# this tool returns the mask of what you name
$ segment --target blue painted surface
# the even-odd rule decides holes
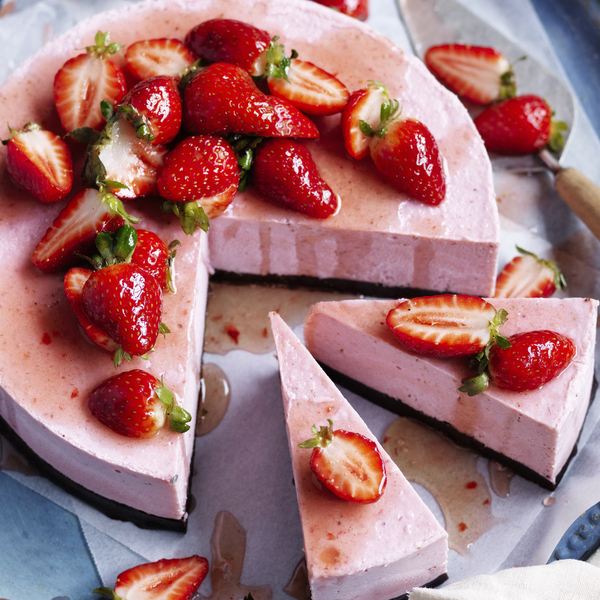
[[[12,600],[49,600],[59,597],[66,597],[75,600],[91,597],[91,590],[101,584],[77,517],[18,482],[8,475],[0,471],[0,535],[2,550],[0,554],[0,597]]]
[[[575,91],[590,119],[596,132],[600,132],[600,2],[596,0],[531,0],[551,40]]]
[[[573,523],[565,533],[557,545],[548,562],[552,562],[558,560],[568,559],[585,560],[591,556],[600,545],[600,502],[590,508]]]

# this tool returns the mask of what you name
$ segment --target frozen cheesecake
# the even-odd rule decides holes
[[[446,578],[447,534],[358,415],[287,325],[276,313],[271,313],[271,323],[279,362],[285,418],[304,539],[304,547],[312,596],[313,600],[353,599],[385,600],[402,596],[416,586],[437,585]],[[325,424],[329,418],[337,428],[362,434],[376,443],[382,456],[387,474],[387,485],[380,499],[370,504],[359,504],[341,499],[316,484],[310,465],[310,452],[298,446],[310,436],[311,426]]]
[[[492,382],[487,390],[473,397],[458,391],[462,380],[472,376],[465,359],[432,358],[415,354],[400,345],[386,325],[386,315],[399,302],[363,300],[322,303],[315,305],[307,317],[304,330],[306,345],[313,355],[340,383],[395,412],[415,417],[443,431],[461,443],[474,446],[484,455],[498,460],[548,489],[554,489],[560,480],[572,455],[588,408],[594,375],[594,357],[598,301],[590,299],[488,299],[496,309],[506,309],[509,319],[501,328],[502,335],[509,337],[516,333],[549,329],[569,338],[576,345],[576,356],[570,365],[557,377],[536,390],[519,393],[499,388]]]

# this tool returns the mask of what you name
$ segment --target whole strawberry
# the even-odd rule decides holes
[[[83,309],[91,321],[121,346],[121,352],[115,354],[115,364],[119,363],[122,356],[142,356],[154,348],[161,327],[162,307],[162,290],[155,278],[144,270],[133,264],[123,263],[104,268],[92,274],[84,285],[82,297]]]
[[[563,122],[552,122],[552,111],[548,104],[540,97],[533,95],[526,95],[508,99],[484,110],[474,121],[476,127],[484,141],[488,151],[505,155],[522,155],[536,152],[549,144],[552,150],[557,151],[564,145],[564,139],[561,132],[567,128]]]
[[[256,149],[251,180],[253,188],[264,198],[278,205],[314,218],[324,219],[334,214],[339,209],[340,201],[318,172],[309,150],[300,142],[288,139],[271,138],[262,142]]]
[[[193,134],[226,134],[230,133],[251,134],[268,137],[286,137],[319,138],[319,131],[311,120],[285,101],[273,96],[267,96],[258,89],[249,74],[243,68],[227,63],[214,63],[196,74],[184,90],[184,125]]]
[[[213,19],[199,24],[189,31],[184,42],[196,56],[210,63],[220,62],[229,63],[239,66],[253,76],[263,75],[266,62],[266,52],[271,42],[272,37],[269,33],[244,22],[230,19]]]
[[[181,126],[182,116],[182,105],[176,80],[172,77],[161,75],[143,80],[135,85],[127,94],[119,108],[120,112],[131,122],[138,138],[155,145],[166,144],[172,141],[178,134]]]
[[[137,243],[131,257],[131,263],[143,269],[153,275],[163,290],[168,289],[174,293],[173,279],[171,271],[171,267],[176,253],[175,246],[179,244],[179,240],[174,240],[168,247],[165,243],[156,233],[147,230],[137,229]]]
[[[175,404],[173,395],[161,381],[147,372],[138,369],[120,373],[104,381],[93,390],[88,399],[88,406],[93,416],[116,433],[132,438],[149,438],[157,434],[167,421],[170,430],[179,433],[189,430],[189,423],[191,416],[186,410]]]
[[[45,203],[53,202],[63,199],[71,190],[73,179],[73,171],[71,154],[65,142],[58,136],[34,123],[27,123],[21,132],[9,128],[12,138],[2,141],[7,147],[6,162],[7,170],[13,179],[35,197]]]
[[[493,347],[490,353],[488,371],[494,383],[502,388],[518,392],[534,390],[539,388],[562,373],[572,361],[576,354],[576,347],[569,338],[551,331],[543,330],[517,334],[509,337],[510,348]]]

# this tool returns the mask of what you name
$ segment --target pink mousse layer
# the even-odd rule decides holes
[[[459,431],[474,438],[488,447],[530,468],[553,483],[566,462],[579,435],[588,406],[593,378],[597,312],[598,300],[569,298],[561,299],[488,299],[497,309],[505,308],[510,316],[500,331],[506,336],[527,331],[549,329],[569,337],[576,345],[577,355],[569,367],[558,377],[537,390],[521,393],[500,389],[492,383],[486,392],[472,397],[458,391],[462,379],[471,376],[465,360],[428,358],[409,352],[396,341],[384,322],[387,314],[399,302],[362,300],[322,303],[315,305],[306,320],[304,331],[307,347],[317,360],[373,389],[395,398],[435,419],[449,423]]]
[[[280,370],[285,417],[303,533],[306,558],[313,600],[384,600],[401,595],[416,586],[425,584],[445,573],[447,556],[447,534],[358,415],[291,330],[276,313],[270,313]],[[299,448],[298,444],[311,437],[311,426],[325,424],[331,418],[335,429],[343,429],[360,433],[376,442],[383,457],[388,478],[386,488],[381,498],[376,503],[363,505],[342,500],[316,484],[309,464],[311,451]]]

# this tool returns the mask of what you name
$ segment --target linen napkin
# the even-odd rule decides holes
[[[600,568],[582,561],[572,560],[560,560],[547,565],[507,569],[494,574],[474,577],[445,587],[439,590],[417,588],[410,593],[409,600],[600,600]]]

